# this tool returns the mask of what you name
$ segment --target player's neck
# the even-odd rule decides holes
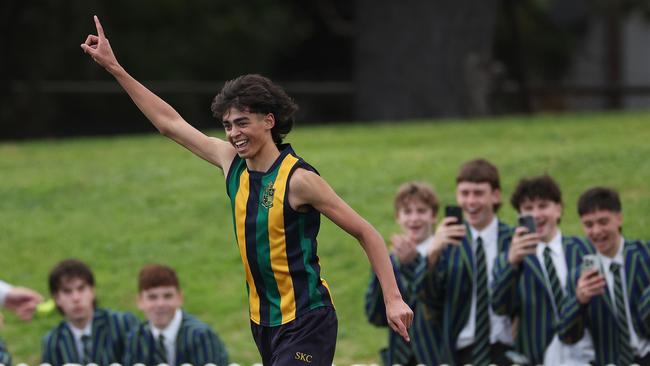
[[[252,171],[265,172],[271,167],[276,160],[280,154],[278,147],[272,142],[266,144],[255,154],[256,155],[246,159],[247,168]]]

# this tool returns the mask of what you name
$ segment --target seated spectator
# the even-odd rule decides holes
[[[84,365],[90,363],[106,366],[122,360],[126,339],[128,332],[137,326],[139,320],[132,314],[96,308],[95,282],[93,273],[85,263],[75,259],[67,259],[56,265],[49,274],[49,288],[58,310],[64,317],[63,321],[49,332],[45,337],[43,344],[42,363],[47,363],[56,366],[73,363]]]
[[[138,307],[148,319],[130,334],[123,364],[127,366],[137,363],[148,365],[157,365],[163,363],[173,366],[188,363],[194,365],[204,365],[208,363],[213,363],[219,366],[228,365],[228,357],[226,348],[216,333],[207,325],[181,309],[183,298],[176,273],[172,268],[158,264],[148,264],[140,270],[138,281],[138,296],[137,303]]]

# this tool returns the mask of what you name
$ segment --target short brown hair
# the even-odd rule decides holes
[[[160,264],[147,264],[140,270],[138,278],[138,293],[155,287],[172,286],[179,290],[180,290],[180,284],[175,271],[171,267]]]
[[[462,182],[481,183],[487,183],[491,186],[492,190],[501,190],[499,172],[496,166],[485,159],[478,158],[465,162],[460,168],[456,180],[457,185]],[[501,205],[500,202],[493,205],[494,212],[497,212]]]
[[[431,208],[434,216],[437,214],[439,207],[439,201],[432,186],[424,182],[412,181],[403,184],[399,187],[394,200],[395,213],[397,214],[400,208],[404,207],[409,202],[412,200],[416,200],[422,202]]]
[[[520,179],[511,197],[511,203],[513,208],[519,213],[521,204],[526,200],[536,200],[534,199],[548,200],[562,205],[562,195],[559,186],[555,180],[547,174],[534,177]]]

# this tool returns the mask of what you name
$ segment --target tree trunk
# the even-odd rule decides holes
[[[482,115],[489,111],[486,102],[491,76],[491,52],[497,8],[497,0],[357,0],[356,84],[358,113],[361,119],[398,119]]]

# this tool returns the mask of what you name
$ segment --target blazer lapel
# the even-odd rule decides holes
[[[473,240],[471,236],[471,232],[469,227],[466,223],[466,229],[467,235],[463,239],[461,243],[460,254],[461,260],[465,269],[465,272],[469,274],[470,278],[473,278],[474,260],[473,252],[471,244]]]
[[[541,265],[539,261],[535,255],[529,255],[524,258],[524,262],[530,270],[532,275],[539,283],[543,288],[547,289],[546,280],[542,270]]]
[[[185,340],[187,336],[188,329],[187,322],[187,314],[182,310],[182,318],[180,326],[177,334],[175,343],[176,347],[176,356],[175,365],[181,365],[190,361],[183,358],[184,355],[188,354],[192,351],[183,349],[185,345]]]
[[[501,222],[502,221],[498,221],[497,251],[497,256],[505,250],[506,242],[508,241],[507,239],[511,238],[511,229],[506,224]]]
[[[65,324],[63,327],[60,341],[62,350],[62,354],[64,362],[62,363],[81,363],[80,355],[78,353],[74,336],[68,324]]]
[[[635,275],[637,272],[638,261],[636,260],[638,253],[636,253],[636,247],[635,243],[626,240],[623,245],[624,245],[623,252],[627,291],[628,299],[631,299],[634,294],[633,292]]]

